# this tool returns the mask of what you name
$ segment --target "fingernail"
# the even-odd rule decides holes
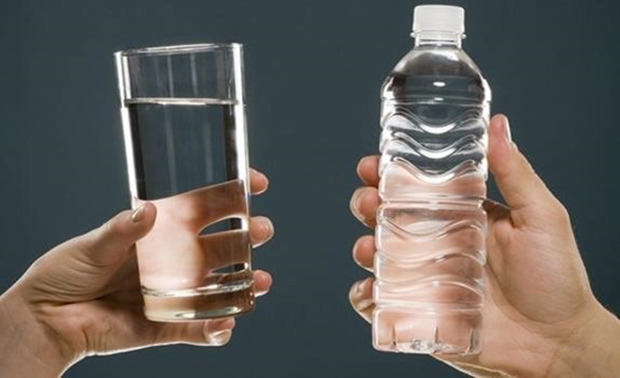
[[[261,180],[265,182],[267,185],[269,182],[269,181],[266,175],[260,172],[259,173],[259,174],[261,178]]]
[[[507,140],[509,143],[512,142],[511,131],[509,121],[507,117],[506,116],[504,126],[505,136]]]
[[[213,345],[221,345],[226,344],[229,340],[232,334],[232,330],[222,330],[224,331],[215,332],[209,335],[209,342]]]
[[[363,287],[364,281],[358,283],[356,288],[355,293],[357,296],[361,295],[363,291]]]
[[[135,209],[131,215],[131,220],[133,223],[137,223],[141,221],[142,220],[144,216],[145,204],[143,204],[136,209]]]
[[[367,282],[370,280],[367,278],[359,283],[357,288],[356,293],[359,295],[363,294],[366,289]]]
[[[361,159],[360,159],[356,168],[356,173],[357,171],[358,175],[360,174],[360,170],[361,166],[365,163],[365,161],[369,160],[372,157],[366,156]]]
[[[251,170],[260,177],[260,179],[268,183],[269,180],[268,179],[266,175],[259,171],[252,168]]]
[[[364,192],[364,191],[363,187],[362,189],[358,189],[354,192],[353,197],[351,201],[351,210],[359,219],[361,216],[358,211],[361,200],[361,198]]]
[[[348,294],[351,301],[354,301],[361,297],[361,292],[363,291],[360,290],[361,282],[357,282],[355,283],[354,283],[350,290]]]
[[[355,253],[357,249],[358,249],[360,244],[363,239],[360,238],[356,240],[351,250],[351,251],[353,255],[354,261],[355,259]]]
[[[274,228],[273,224],[269,218],[265,217],[263,217],[260,222],[263,232],[267,234],[273,234],[274,232]]]

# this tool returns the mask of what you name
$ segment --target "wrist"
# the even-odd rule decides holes
[[[60,338],[56,335],[37,319],[36,312],[32,305],[27,302],[19,292],[19,288],[13,287],[0,296],[0,375],[14,377],[58,377],[77,359],[68,349],[63,347]]]
[[[599,377],[616,377],[620,370],[620,320],[597,302],[590,311],[586,312],[582,321],[577,323],[574,331],[569,338],[560,344],[556,357],[549,372],[548,376],[553,377],[578,376]]]

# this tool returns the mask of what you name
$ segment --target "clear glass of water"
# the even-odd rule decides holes
[[[137,243],[137,253],[146,317],[155,321],[185,321],[243,314],[254,308],[253,276],[251,269],[251,245],[248,232],[249,192],[242,44],[198,44],[149,48],[121,51],[115,54],[121,100],[121,110],[132,207],[137,208],[147,200],[157,206],[157,219],[152,231]]]

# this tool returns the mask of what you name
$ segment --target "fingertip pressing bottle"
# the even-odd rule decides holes
[[[488,85],[475,64],[461,48],[461,42],[464,37],[464,11],[460,6],[424,5],[415,8],[413,30],[416,45],[395,67],[382,86],[380,185],[379,190],[382,201],[377,213],[374,300],[376,307],[373,314],[373,345],[377,350],[410,353],[440,353],[469,354],[478,352],[483,300],[483,267],[485,263],[486,215],[482,205],[486,192],[487,163],[486,159],[487,133],[491,95]]]

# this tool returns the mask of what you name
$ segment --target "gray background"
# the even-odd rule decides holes
[[[112,52],[123,48],[193,42],[236,41],[245,43],[251,164],[271,175],[271,191],[253,202],[253,212],[271,216],[277,228],[275,240],[255,253],[256,266],[273,272],[275,282],[271,294],[259,301],[257,312],[240,320],[231,344],[219,349],[173,346],[85,360],[69,371],[67,377],[167,377],[171,376],[280,377],[380,377],[396,374],[403,376],[461,376],[431,358],[377,353],[370,346],[370,327],[354,314],[347,302],[348,285],[365,274],[351,262],[350,249],[356,237],[366,231],[348,213],[348,198],[358,183],[354,170],[359,157],[376,152],[378,138],[379,86],[395,62],[407,52],[412,42],[408,37],[414,1],[174,0],[39,1],[5,0],[0,7],[0,291],[7,289],[40,254],[62,241],[93,228],[129,204]],[[544,179],[569,209],[595,294],[611,311],[620,311],[619,203],[615,201],[619,177],[617,152],[620,135],[616,87],[620,84],[617,41],[620,4],[616,1],[479,1],[448,2],[467,6],[467,38],[465,46],[484,71],[494,91],[493,110],[509,113],[514,137]]]

